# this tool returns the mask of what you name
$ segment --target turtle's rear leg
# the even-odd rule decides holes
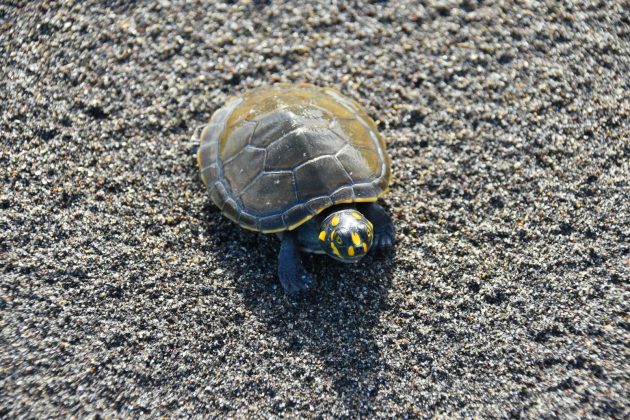
[[[204,124],[198,126],[194,128],[192,136],[189,143],[189,153],[196,158],[200,145],[200,136],[202,131],[207,125],[208,124]]]
[[[289,296],[295,296],[307,293],[314,289],[315,283],[313,276],[303,268],[300,258],[299,244],[295,232],[284,232],[278,259],[278,271],[279,279],[284,290]]]
[[[211,123],[207,123],[194,127],[192,135],[189,144],[190,153],[196,157],[203,142],[205,144],[209,142],[212,143],[212,135],[217,136],[224,128],[222,124]],[[203,130],[207,128],[206,132]]]
[[[374,241],[372,247],[373,250],[379,252],[389,252],[393,248],[395,241],[395,227],[390,215],[379,204],[375,203],[367,203],[358,205],[358,208],[364,215],[374,226]]]

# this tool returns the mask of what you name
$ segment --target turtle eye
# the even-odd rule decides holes
[[[340,245],[341,245],[343,241],[340,235],[335,235],[335,242]]]

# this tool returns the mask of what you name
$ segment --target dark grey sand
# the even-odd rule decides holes
[[[399,1],[331,6],[305,1],[286,5],[263,2],[223,6],[210,2],[3,2],[0,7],[1,121],[0,177],[0,417],[84,416],[300,415],[429,416],[580,416],[627,417],[630,413],[629,287],[630,269],[630,17],[628,3],[596,2],[565,8],[553,2],[494,3],[465,0],[420,4]],[[196,173],[190,136],[231,94],[274,81],[304,81],[336,87],[365,105],[387,138],[395,178],[385,201],[398,227],[398,245],[392,258],[368,258],[357,266],[341,266],[324,257],[308,256],[304,262],[320,282],[316,295],[298,304],[285,299],[276,278],[277,238],[241,231],[213,207]]]

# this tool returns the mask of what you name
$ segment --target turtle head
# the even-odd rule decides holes
[[[350,209],[335,212],[326,217],[322,223],[319,238],[319,242],[321,247],[325,253],[337,260],[348,263],[355,263],[368,253],[373,242],[373,228],[372,223],[359,212],[355,210]]]

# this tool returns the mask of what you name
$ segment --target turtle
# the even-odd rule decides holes
[[[345,263],[356,263],[370,252],[385,253],[392,249],[395,241],[395,227],[390,215],[376,201],[387,192],[391,179],[391,162],[386,150],[386,145],[373,120],[361,105],[332,88],[302,83],[298,84],[278,84],[258,88],[230,98],[212,116],[208,124],[196,128],[192,140],[198,144],[197,159],[201,179],[206,186],[211,199],[224,215],[245,229],[270,234],[277,234],[281,241],[278,259],[278,277],[285,292],[292,296],[305,294],[314,289],[316,283],[312,274],[306,271],[301,262],[300,251],[323,254]]]

